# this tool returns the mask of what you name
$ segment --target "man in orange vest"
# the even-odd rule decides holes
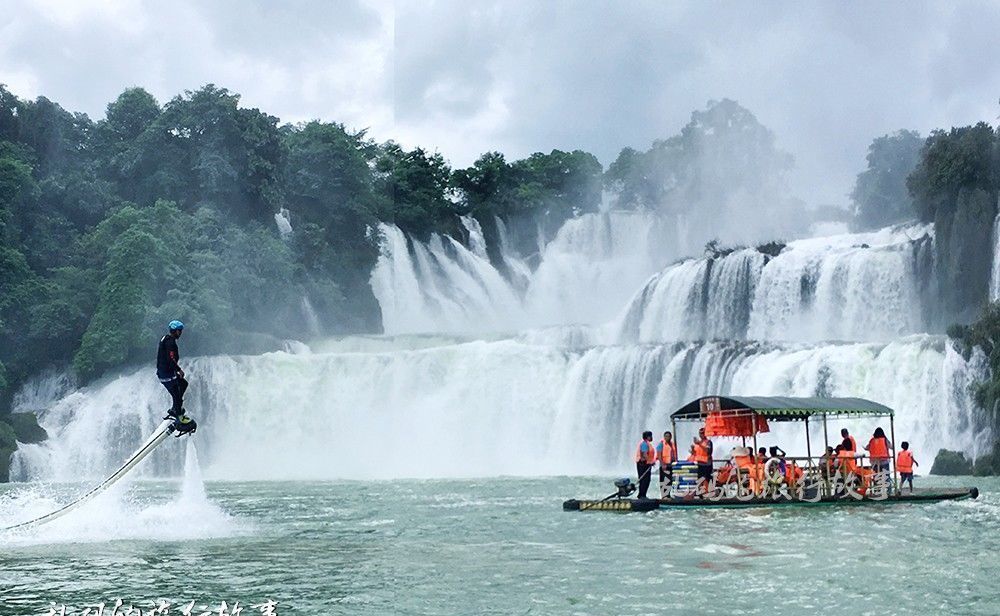
[[[920,466],[913,457],[912,453],[909,449],[909,443],[904,440],[901,444],[901,450],[897,455],[896,466],[900,474],[900,492],[905,482],[909,482],[910,492],[913,493],[913,465]]]
[[[846,428],[841,430],[841,437],[842,435],[844,449],[848,450],[853,454],[857,452],[857,447],[856,442],[853,436],[851,436]]]
[[[661,497],[666,499],[669,495],[669,488],[672,484],[673,473],[672,472],[672,464],[678,460],[678,455],[676,445],[673,441],[671,431],[665,431],[661,442],[657,444],[656,449],[657,459],[659,462],[659,470],[661,489]]]
[[[642,435],[642,439],[637,447],[635,455],[636,469],[638,477],[638,499],[648,499],[647,493],[651,478],[651,471],[656,461],[656,449],[652,442],[653,436],[651,431],[645,431]]]
[[[713,449],[713,445],[706,435],[705,428],[700,428],[698,435],[693,441],[692,450],[693,457],[698,466],[697,474],[700,493],[701,492],[707,491],[708,484],[712,481],[713,475],[713,466],[712,461]]]

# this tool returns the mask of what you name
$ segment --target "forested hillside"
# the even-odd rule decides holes
[[[106,118],[96,122],[82,114],[72,114],[44,97],[27,102],[0,88],[0,363],[0,407],[6,406],[13,389],[28,375],[52,363],[70,363],[83,382],[125,363],[148,360],[156,335],[171,317],[190,323],[185,352],[258,351],[279,346],[280,339],[330,333],[380,331],[379,311],[367,282],[378,253],[377,222],[392,222],[418,238],[436,231],[459,233],[458,214],[543,214],[554,227],[567,217],[599,205],[601,166],[592,155],[554,151],[509,164],[500,153],[488,153],[470,169],[453,172],[441,155],[374,141],[339,124],[315,122],[290,126],[259,110],[239,107],[239,95],[211,85],[160,104],[142,88],[129,89],[108,106]],[[274,216],[284,209],[295,231],[282,236]],[[307,310],[318,316],[318,331],[303,317]]]

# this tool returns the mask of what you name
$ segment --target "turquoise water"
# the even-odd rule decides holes
[[[818,612],[865,614],[997,614],[1000,610],[1000,479],[918,478],[919,485],[978,485],[983,493],[977,501],[868,507],[674,511],[639,514],[562,512],[561,501],[568,497],[601,497],[613,491],[609,478],[496,478],[477,480],[354,482],[209,482],[205,491],[180,482],[138,482],[70,518],[28,535],[0,535],[0,614],[47,614],[51,602],[79,615],[86,606],[118,599],[148,609],[157,598],[171,601],[171,615],[193,600],[217,613],[221,601],[255,604],[274,599],[278,614],[782,614]],[[17,505],[28,503],[41,486],[13,485],[0,488],[0,522],[9,523]]]

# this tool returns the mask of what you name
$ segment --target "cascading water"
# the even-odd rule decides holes
[[[770,257],[754,249],[737,250],[725,256],[681,262],[653,276],[631,301],[619,326],[619,338],[624,341],[641,342],[712,339],[810,341],[837,340],[858,341],[894,339],[899,336],[922,331],[918,273],[923,238],[931,231],[928,227],[917,226],[870,234],[852,234],[791,242],[776,256]]]
[[[208,475],[222,479],[438,476],[620,472],[641,429],[669,429],[668,413],[682,403],[706,393],[855,396],[868,397],[897,409],[896,434],[929,460],[939,446],[979,453],[987,439],[967,385],[985,369],[982,356],[965,362],[942,337],[924,334],[917,300],[926,226],[791,242],[775,257],[747,248],[711,259],[687,260],[665,268],[677,245],[668,223],[649,214],[607,213],[571,220],[544,249],[534,272],[515,254],[502,254],[521,274],[503,274],[491,264],[479,225],[465,219],[469,246],[439,235],[422,244],[390,226],[382,226],[383,251],[371,279],[388,335],[313,341],[310,352],[198,358],[185,365],[192,382],[186,405],[199,420],[198,443]],[[67,479],[105,474],[156,424],[168,399],[147,367],[65,395],[40,416],[51,440],[23,447],[15,454],[15,479]],[[153,456],[145,472],[173,476],[181,466],[180,449],[166,446]],[[764,440],[804,454],[802,435],[778,428]],[[855,425],[861,437],[875,425]]]
[[[962,386],[971,368],[938,337],[921,335],[887,344],[861,343],[814,347],[741,343],[682,343],[596,347],[579,350],[531,345],[513,340],[444,343],[427,348],[203,358],[192,361],[187,369],[193,383],[186,405],[201,420],[197,438],[208,475],[232,479],[432,476],[575,473],[611,470],[628,457],[635,434],[647,427],[669,428],[668,412],[704,392],[800,395],[861,395],[899,408],[896,431],[921,451],[943,446],[968,448],[981,441],[975,409]],[[68,479],[106,474],[155,423],[166,399],[158,384],[144,369],[70,395],[43,416],[42,422],[53,438],[18,450],[17,479]],[[173,475],[182,467],[179,448],[167,445],[153,455],[147,473]],[[801,448],[801,435],[779,434],[786,449]]]
[[[481,229],[473,220],[465,219],[469,248],[447,236],[433,235],[427,244],[413,241],[395,226],[382,225],[382,254],[372,274],[371,283],[382,310],[384,331],[388,334],[441,332],[476,333],[519,330],[532,327],[577,323],[599,324],[612,319],[626,299],[648,276],[681,254],[675,228],[658,215],[633,212],[609,212],[587,215],[568,221],[544,248],[538,268],[531,273],[518,256],[504,250],[504,259],[513,275],[507,279],[489,262]]]

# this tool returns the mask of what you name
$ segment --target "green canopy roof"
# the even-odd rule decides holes
[[[690,402],[671,414],[671,419],[700,419],[708,415],[703,410],[703,401],[709,402],[717,401],[716,410],[727,411],[749,410],[767,418],[782,421],[802,420],[814,415],[881,416],[894,416],[894,411],[888,407],[866,399],[856,398],[790,397],[740,397],[706,396]]]

